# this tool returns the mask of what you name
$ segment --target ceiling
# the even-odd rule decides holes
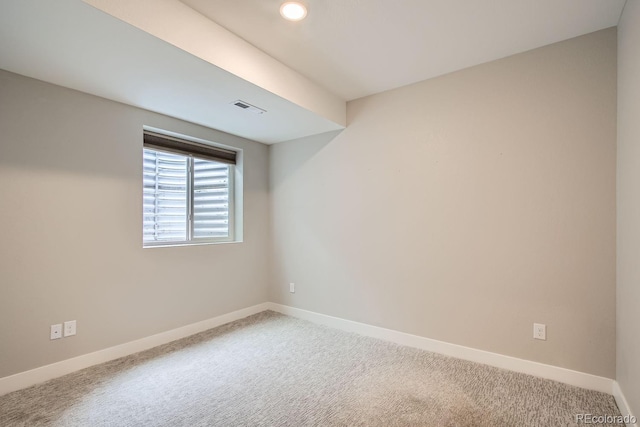
[[[293,23],[279,17],[279,0],[0,0],[0,68],[30,77],[174,117],[268,144],[341,129],[346,125],[346,101],[384,91],[616,25],[626,0],[305,0],[310,13],[304,21]],[[253,114],[232,106],[239,99],[267,110],[266,114]]]
[[[299,22],[288,22],[279,17],[279,6],[283,0],[181,0],[186,4],[258,48],[346,100],[351,100],[405,85],[617,25],[626,0],[304,0],[309,10],[307,18]]]
[[[0,0],[0,68],[5,70],[181,119],[268,144],[344,128],[343,123],[327,118],[315,110],[278,94],[265,82],[262,87],[202,58],[120,20],[79,0]],[[292,70],[286,75],[287,68],[261,59],[259,50],[245,49],[236,37],[223,30],[215,33],[218,39],[226,38],[227,44],[232,45],[235,58],[243,60],[243,64],[260,64],[260,72],[273,82],[273,75],[285,75],[288,81],[296,84],[310,94],[319,94]],[[149,0],[151,5],[176,4],[202,19],[205,30],[216,25],[176,0]],[[239,99],[266,110],[265,114],[255,114],[232,105]],[[124,0],[123,4],[141,4],[141,0]],[[337,110],[344,116],[344,100]],[[209,46],[215,46],[210,39],[206,41]],[[217,51],[226,48],[219,43]]]

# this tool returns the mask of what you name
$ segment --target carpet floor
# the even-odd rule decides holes
[[[266,311],[156,348],[92,367],[22,390],[0,396],[0,426],[361,426],[365,427],[422,426],[577,426],[576,414],[621,415],[612,396],[526,375],[390,343],[318,325],[270,311]]]

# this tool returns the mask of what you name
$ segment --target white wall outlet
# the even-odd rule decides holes
[[[545,340],[546,340],[546,326],[547,325],[543,324],[534,323],[533,326],[533,335],[534,339]]]
[[[62,338],[62,324],[55,324],[50,326],[50,339],[53,340]]]
[[[76,320],[71,320],[73,321],[68,321],[64,322],[64,337],[68,337],[71,336],[76,335]]]
[[[290,293],[295,293],[295,283],[289,283],[289,289]]]

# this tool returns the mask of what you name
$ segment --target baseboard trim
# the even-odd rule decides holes
[[[270,308],[269,303],[262,303],[257,305],[225,314],[164,332],[126,343],[61,361],[9,376],[0,378],[0,395],[21,389],[92,366],[142,351],[222,325],[266,310]]]
[[[24,388],[92,366],[142,351],[228,323],[269,309],[284,314],[343,330],[441,354],[552,380],[613,395],[621,412],[632,415],[626,400],[617,382],[611,379],[568,369],[517,358],[445,342],[344,319],[275,303],[267,302],[167,331],[144,338],[5,377],[0,378],[0,396]]]
[[[270,309],[277,312],[343,330],[433,352],[509,370],[528,374],[543,378],[557,381],[579,387],[611,394],[613,390],[614,380],[607,378],[568,369],[517,358],[427,338],[384,328],[339,318],[276,303],[267,303]]]
[[[628,415],[630,419],[637,419],[631,411],[625,396],[618,382],[614,380],[613,385],[613,395],[615,399],[617,405],[620,411],[623,416]],[[637,422],[633,424],[627,423],[626,426],[629,427],[637,427]]]

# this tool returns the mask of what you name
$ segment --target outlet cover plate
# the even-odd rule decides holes
[[[76,335],[76,320],[71,320],[73,321],[68,321],[64,322],[64,337],[67,337]]]
[[[533,328],[533,335],[534,339],[545,340],[546,340],[546,325],[544,324],[534,323]]]
[[[53,340],[62,338],[62,324],[55,324],[50,326],[50,339]]]

